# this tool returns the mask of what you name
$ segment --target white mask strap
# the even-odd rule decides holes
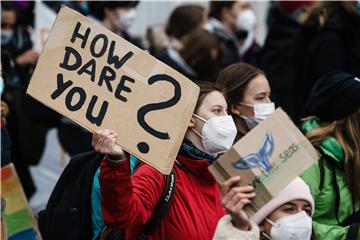
[[[261,233],[266,239],[271,240],[271,237],[266,234],[265,232],[261,232]]]
[[[194,116],[199,119],[203,121],[203,122],[207,122],[208,121],[203,118],[194,113],[193,112],[193,116]]]
[[[192,131],[202,139],[206,140],[200,133],[193,128],[190,128]]]
[[[277,228],[278,224],[277,224],[271,220],[267,218],[264,220],[266,221],[273,226],[276,226]]]
[[[241,102],[240,105],[246,106],[249,107],[254,108],[254,105],[249,104]]]

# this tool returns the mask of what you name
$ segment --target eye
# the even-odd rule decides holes
[[[257,101],[262,101],[266,99],[266,97],[264,96],[259,96],[254,99]]]
[[[294,211],[295,210],[294,207],[290,206],[285,207],[284,210],[283,208],[284,212],[290,213]]]
[[[311,209],[309,208],[310,207],[306,208],[303,209],[309,217],[311,214]]]
[[[214,112],[216,114],[221,114],[222,110],[221,108],[215,108],[215,110],[214,108],[212,112]]]

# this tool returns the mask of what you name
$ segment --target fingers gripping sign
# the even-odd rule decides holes
[[[244,230],[248,230],[250,227],[250,223],[248,215],[243,210],[244,206],[251,203],[251,199],[255,197],[254,187],[250,186],[242,186],[238,187],[241,179],[238,175],[237,177],[232,177],[223,183],[222,188],[222,203],[224,207],[229,213],[232,217],[233,223],[237,228]]]
[[[92,147],[99,153],[107,155],[110,159],[114,160],[118,160],[125,159],[127,154],[128,153],[124,152],[120,146],[116,144],[117,139],[118,135],[117,134],[114,130],[113,130],[106,129],[97,131],[93,134],[92,143]]]

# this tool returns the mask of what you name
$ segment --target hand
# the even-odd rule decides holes
[[[96,151],[102,154],[108,155],[109,158],[113,160],[118,160],[125,159],[127,153],[123,151],[121,147],[116,144],[117,136],[118,136],[116,132],[112,130],[106,129],[102,130],[100,130],[95,132],[93,135],[92,142],[92,146],[95,150]]]
[[[29,50],[28,50],[16,58],[16,62],[17,64],[22,66],[23,65],[32,64],[36,64],[37,61],[39,57],[39,53],[31,49]]]
[[[232,177],[223,183],[222,188],[222,203],[225,209],[228,211],[232,218],[234,226],[242,230],[246,230],[246,231],[250,229],[250,222],[249,218],[243,210],[245,205],[251,203],[250,198],[254,198],[255,196],[254,188],[251,186],[242,186],[238,187],[236,186],[240,181],[240,176]]]

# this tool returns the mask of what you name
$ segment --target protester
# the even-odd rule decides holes
[[[301,76],[303,72],[302,65],[306,56],[304,49],[307,48],[308,40],[308,35],[304,33],[305,26],[301,23],[301,19],[311,7],[314,1],[276,1],[270,9],[268,15],[268,30],[264,45],[262,47],[258,57],[258,65],[266,74],[272,90],[272,100],[285,111],[291,117],[295,124],[299,123],[304,105],[303,93],[301,89],[303,89],[303,84]]]
[[[224,216],[219,222],[214,237],[217,240],[235,239],[250,240],[267,239],[278,240],[282,239],[305,240],[310,240],[312,232],[312,222],[311,217],[314,211],[314,202],[309,189],[302,179],[297,177],[291,182],[276,196],[269,202],[261,208],[250,218],[244,210],[245,206],[251,203],[251,199],[255,197],[253,186],[243,186],[237,187],[236,184],[240,183],[240,177],[232,177],[223,183],[222,190],[222,202],[229,214]]]
[[[4,51],[1,51],[1,65],[0,72],[1,70],[0,79],[0,85],[1,107],[1,167],[5,166],[11,162],[11,139],[6,126],[7,124],[7,119],[6,119],[9,114],[9,108],[5,101],[2,100],[3,95],[5,88],[5,84],[8,77],[11,71],[11,66],[10,57],[8,53]]]
[[[144,49],[143,44],[137,39],[131,36],[128,31],[134,22],[136,18],[137,11],[136,8],[139,2],[140,1],[102,1],[102,15],[101,17],[103,26],[122,37],[126,40],[139,47]]]
[[[304,120],[302,127],[311,143],[318,149],[321,155],[321,159],[304,173],[302,177],[309,186],[312,194],[315,200],[315,212],[313,218],[313,223],[315,236],[319,239],[360,239],[360,233],[356,233],[359,229],[360,216],[359,214],[360,192],[359,176],[360,172],[360,79],[352,75],[342,72],[331,72],[319,79],[313,88],[305,107],[306,116],[316,116]]]
[[[229,66],[221,71],[216,81],[216,86],[225,94],[229,108],[229,112],[233,117],[238,131],[236,141],[243,137],[248,132],[268,116],[275,111],[274,103],[270,99],[271,89],[263,71],[246,63],[237,63]]]
[[[187,132],[178,155],[174,168],[176,176],[176,192],[168,213],[161,223],[159,228],[151,235],[149,239],[177,239],[185,237],[189,239],[211,239],[218,221],[225,213],[220,201],[220,188],[208,170],[209,164],[216,160],[218,155],[231,147],[236,134],[236,128],[232,119],[227,113],[227,105],[225,99],[221,93],[209,83],[201,83],[200,88],[200,94]],[[101,164],[100,180],[103,214],[106,224],[111,227],[126,230],[126,239],[135,238],[143,226],[150,218],[164,188],[166,177],[147,164],[142,164],[135,172],[134,176],[130,177],[128,154],[115,144],[117,134],[111,130],[102,130],[95,133],[93,139],[93,146],[95,150],[108,156]],[[221,139],[217,137],[221,134]]]
[[[198,5],[183,5],[176,8],[171,14],[166,27],[166,33],[168,37],[167,41],[163,42],[167,44],[154,54],[154,56],[171,67],[193,80],[200,80],[197,75],[197,71],[193,67],[195,61],[190,61],[189,56],[194,57],[193,54],[204,56],[204,53],[210,52],[214,48],[218,48],[218,41],[204,31],[199,30],[206,22],[206,18],[205,9]],[[205,75],[205,71],[201,70],[199,75]],[[197,31],[197,33],[193,33],[191,37],[188,37],[190,33],[194,32]],[[150,41],[154,42],[157,40],[153,39]],[[163,35],[159,36],[163,38]],[[208,71],[211,69],[205,69]],[[201,65],[200,63],[196,65]],[[201,46],[202,44],[206,45]]]
[[[33,68],[38,58],[39,54],[32,50],[32,44],[30,40],[30,36],[27,29],[17,23],[17,12],[11,2],[7,2],[1,1],[1,46],[2,54],[5,50],[13,61],[13,70],[6,78],[6,91],[2,97],[8,105],[11,113],[7,119],[7,127],[12,143],[12,147],[11,156],[28,199],[36,190],[29,171],[29,164],[36,164],[39,160],[43,151],[45,138],[45,131],[40,127],[34,123],[27,113],[27,108],[24,101],[25,97],[25,91],[29,80],[30,72]],[[29,142],[33,143],[30,146]]]
[[[253,65],[257,65],[257,53],[259,50],[259,46],[256,41],[254,32],[256,21],[256,17],[254,13],[251,9],[248,1],[237,1],[210,1],[210,10],[209,14],[210,18],[210,25],[208,30],[217,36],[223,44],[225,48],[222,58],[222,66],[226,67],[234,63],[241,62],[245,62]]]
[[[305,59],[302,60],[302,65],[301,88],[297,89],[303,94],[302,102],[306,102],[311,90],[317,79],[321,77],[328,72],[340,70],[359,76],[360,74],[360,33],[359,29],[360,21],[360,9],[358,1],[318,1],[309,12],[309,16],[304,23],[307,27],[303,33],[305,35],[310,36],[305,50]]]
[[[219,73],[220,69],[220,65],[221,47],[218,39],[211,34],[205,30],[199,28],[188,35],[183,41],[183,48],[179,52],[180,55],[185,62],[185,66],[186,64],[192,72],[192,76],[189,78],[193,80],[208,81],[215,82],[216,78]]]

